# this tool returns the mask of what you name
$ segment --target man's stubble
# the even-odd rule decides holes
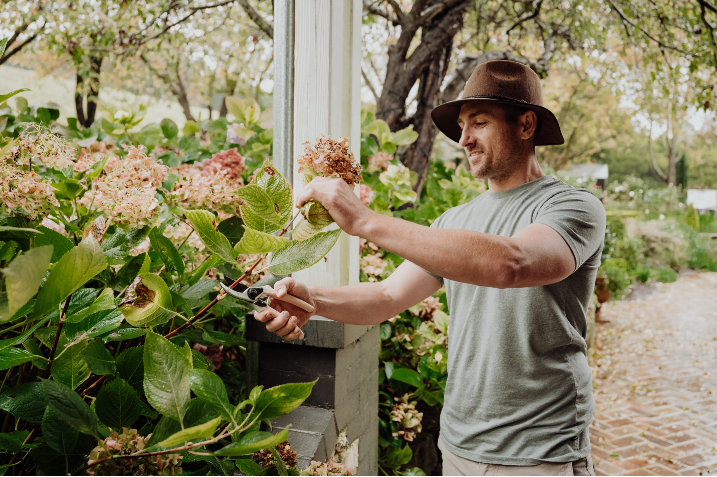
[[[500,181],[509,178],[519,165],[516,159],[519,155],[520,150],[520,146],[518,141],[514,134],[505,134],[500,140],[502,143],[503,147],[493,149],[493,154],[487,155],[484,153],[482,158],[476,159],[471,159],[470,154],[474,151],[486,151],[481,143],[477,143],[471,150],[466,149],[471,174],[475,178],[481,180],[487,179]]]

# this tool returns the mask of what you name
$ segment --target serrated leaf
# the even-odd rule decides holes
[[[140,394],[144,394],[144,386],[143,388],[144,377],[143,346],[137,346],[126,350],[119,355],[116,361],[118,376],[123,379],[135,389]]]
[[[86,380],[88,379],[91,373],[87,363],[82,355],[82,351],[87,347],[88,342],[84,341],[67,347],[57,356],[52,364],[51,371],[52,377],[57,381],[73,389],[75,389]]]
[[[43,439],[47,445],[57,452],[64,455],[69,455],[74,449],[77,443],[79,435],[78,431],[64,422],[59,414],[52,408],[48,406],[43,417],[41,426]]]
[[[42,232],[42,234],[37,236],[34,241],[34,246],[39,247],[47,245],[51,245],[53,248],[51,262],[56,262],[66,253],[72,249],[74,245],[70,239],[56,231],[40,225],[37,230]]]
[[[0,409],[8,412],[18,418],[33,423],[40,423],[47,405],[47,401],[42,384],[35,382],[23,384],[14,388],[6,389],[0,396]]]
[[[266,232],[272,232],[280,229],[283,225],[279,210],[266,192],[260,187],[254,184],[250,184],[241,188],[235,192],[242,202],[240,207],[245,224],[255,230]]]
[[[220,413],[222,418],[227,421],[233,421],[232,411],[234,407],[230,405],[225,385],[217,375],[209,371],[200,369],[191,369],[189,376],[191,388],[196,396],[205,400],[212,404]]]
[[[143,336],[147,333],[147,329],[135,328],[121,328],[116,330],[112,331],[107,335],[102,338],[106,341],[104,342],[119,341],[137,338]]]
[[[305,383],[289,383],[263,390],[256,400],[255,407],[255,411],[261,420],[271,419],[282,416],[294,410],[308,398],[316,381]]]
[[[94,446],[90,437],[81,434],[76,445],[70,456],[66,456],[56,452],[52,448],[45,444],[40,445],[31,450],[30,455],[37,466],[37,475],[46,475],[69,474],[77,470],[87,462],[87,456]]]
[[[189,405],[190,399],[190,391],[189,372],[191,368],[191,357],[187,359],[181,349],[176,346],[166,339],[150,331],[146,336],[143,355],[144,369],[144,389],[148,402],[159,412],[181,423]]]
[[[36,323],[29,329],[20,335],[15,337],[0,341],[0,351],[5,349],[16,345],[21,344],[33,334],[37,330],[47,323],[49,321],[50,317],[46,317]]]
[[[111,353],[106,348],[103,342],[99,340],[94,340],[89,343],[81,353],[91,372],[98,375],[102,375],[115,374],[116,368],[115,360]]]
[[[173,265],[175,270],[181,275],[184,273],[185,265],[182,257],[170,239],[161,234],[156,226],[152,230],[149,235],[150,242],[153,250],[161,255],[160,257],[166,266]]]
[[[102,388],[98,394],[95,403],[95,409],[100,422],[112,429],[121,432],[123,427],[130,428],[139,419],[142,410],[140,398],[131,385],[121,378],[116,378]]]
[[[218,231],[226,236],[233,247],[240,241],[244,233],[245,228],[243,225],[243,220],[239,217],[233,216],[221,221],[217,227]]]
[[[276,275],[284,275],[308,268],[316,263],[328,253],[337,241],[341,233],[341,229],[337,229],[331,231],[320,233],[304,241],[293,241],[286,247],[280,250],[274,254],[269,270]]]
[[[211,438],[216,430],[221,421],[220,416],[206,423],[185,429],[178,432],[157,444],[159,447],[170,448],[182,444],[187,441],[200,438]]]
[[[33,360],[36,356],[35,354],[23,349],[10,347],[2,350],[0,350],[0,370],[4,370]]]
[[[254,452],[275,446],[288,439],[288,427],[275,435],[268,432],[260,431],[252,431],[243,436],[236,442],[230,444],[215,452],[215,455],[235,457],[254,453]]]
[[[292,216],[293,210],[293,195],[291,186],[288,180],[272,165],[271,161],[266,160],[260,170],[255,171],[255,176],[251,183],[259,186],[264,190],[274,203],[274,207],[280,218],[279,228],[275,230],[262,230],[265,232],[270,233],[278,230],[286,224]]]
[[[25,440],[29,435],[29,431],[24,430],[22,431],[16,431],[5,433],[0,434],[0,449],[6,450],[12,453],[19,453],[22,449],[22,445]]]
[[[79,310],[73,313],[68,313],[65,319],[66,323],[78,323],[84,320],[91,315],[106,310],[110,310],[116,308],[114,301],[114,294],[112,288],[105,288],[95,300],[87,307]]]
[[[124,319],[124,315],[116,308],[113,309],[100,311],[91,315],[86,319],[78,323],[65,323],[64,330],[65,334],[69,340],[73,341],[77,335],[84,332],[90,338],[98,337],[118,328]]]
[[[209,250],[223,259],[228,262],[235,262],[236,255],[227,237],[220,233],[215,228],[216,217],[208,211],[196,210],[188,211],[185,214],[194,227],[195,230],[206,247]]]
[[[56,381],[46,380],[41,383],[47,399],[47,405],[59,414],[62,420],[80,432],[98,437],[97,428],[98,420],[96,414],[78,394],[68,387]]]
[[[61,303],[66,298],[107,267],[107,260],[100,246],[92,236],[88,236],[79,245],[68,252],[56,263],[39,294],[36,300],[33,316],[40,316],[50,311]]]
[[[5,278],[8,303],[8,307],[5,317],[10,317],[31,299],[38,291],[51,260],[53,248],[49,246],[44,246],[32,249],[20,255],[16,258],[5,268],[1,270]]]
[[[309,201],[301,208],[302,217],[292,231],[292,238],[301,241],[306,240],[321,232],[327,226],[334,222],[327,209],[319,203],[314,201]]]
[[[134,295],[130,300],[126,300],[118,307],[128,323],[136,327],[146,327],[150,328],[167,322],[177,313],[173,311],[173,305],[170,291],[163,279],[157,275],[150,273],[141,273],[133,283]]]
[[[198,300],[204,298],[209,293],[214,290],[218,283],[218,280],[208,279],[200,279],[199,281],[185,290],[181,292],[181,296],[186,299],[191,300]]]
[[[47,368],[48,361],[43,355],[42,351],[38,343],[35,339],[29,339],[24,342],[23,347],[29,352],[34,354],[36,356],[32,360],[33,365],[43,370]]]
[[[235,245],[234,250],[239,254],[256,254],[270,252],[282,249],[287,246],[290,242],[287,238],[279,237],[249,228],[244,227],[244,233],[240,241]]]

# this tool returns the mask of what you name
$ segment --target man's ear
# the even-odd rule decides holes
[[[521,139],[528,139],[534,136],[537,128],[538,122],[538,118],[536,113],[532,110],[528,110],[520,116],[519,121]]]

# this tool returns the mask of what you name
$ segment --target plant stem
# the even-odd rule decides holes
[[[67,297],[60,318],[58,328],[56,333],[51,351],[49,358],[47,367],[45,370],[43,377],[47,379],[50,376],[51,370],[55,355],[57,346],[62,329],[65,317],[68,309],[72,294]]]
[[[104,380],[106,376],[104,375],[99,377],[96,381],[85,389],[79,396],[83,397],[93,388]]]
[[[165,335],[167,339],[176,335],[183,330],[194,323],[208,312],[215,304],[226,296],[226,293],[222,290],[214,299],[194,316],[194,317],[187,321],[176,329]],[[245,271],[243,275],[229,286],[230,290],[236,286],[251,273],[262,260],[264,258],[260,256],[258,260]],[[300,211],[297,212],[280,232],[277,237],[281,237],[284,234],[299,215]]]

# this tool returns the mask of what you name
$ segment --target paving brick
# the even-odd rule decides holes
[[[646,433],[644,433],[640,436],[647,440],[653,443],[662,447],[668,447],[674,444],[672,444],[672,443],[654,436]]]
[[[650,464],[647,459],[641,458],[630,458],[632,459],[621,460],[615,463],[615,465],[625,470],[629,471],[636,470],[649,465]]]
[[[679,475],[679,474],[669,469],[659,465],[658,465],[648,468],[648,469],[656,475],[667,476],[674,476]]]

